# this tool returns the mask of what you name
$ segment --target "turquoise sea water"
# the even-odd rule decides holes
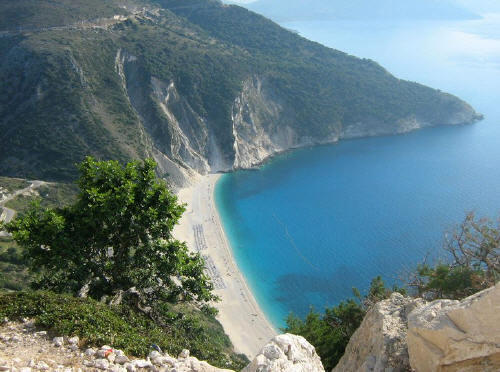
[[[466,100],[487,118],[482,122],[472,126],[431,128],[404,135],[344,141],[338,144],[298,150],[278,156],[257,170],[237,172],[223,176],[216,187],[216,203],[236,259],[259,303],[272,322],[279,328],[289,312],[305,315],[311,305],[320,310],[350,296],[353,285],[365,291],[374,275],[382,275],[387,282],[394,282],[408,267],[420,262],[425,255],[439,256],[444,233],[464,218],[466,211],[475,210],[480,216],[500,216],[500,16],[490,15],[483,20],[448,23],[398,23],[312,22],[288,23],[283,26],[298,31],[304,36],[358,56],[374,59],[400,78],[414,80],[455,94]]]

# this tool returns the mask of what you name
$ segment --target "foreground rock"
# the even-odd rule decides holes
[[[406,340],[407,332],[407,316],[414,309],[424,305],[424,300],[404,297],[398,293],[393,293],[389,299],[379,302],[368,312],[359,328],[352,336],[343,356],[333,371],[337,372],[360,371],[409,371],[409,358]]]
[[[137,372],[143,371],[166,372],[234,372],[229,370],[216,368],[203,361],[191,356],[189,350],[183,350],[176,358],[157,350],[153,350],[146,359],[134,359],[125,355],[123,351],[114,348],[108,345],[104,345],[100,348],[88,348],[84,350],[79,348],[80,341],[78,337],[49,337],[45,331],[38,331],[32,321],[27,320],[22,323],[5,321],[0,326],[0,371],[24,372],[45,371],[71,372],[88,371]],[[313,348],[303,337],[286,334],[276,337],[263,348],[261,352],[250,365],[245,368],[246,372],[284,371],[291,372],[324,372],[320,359]]]
[[[22,323],[5,321],[0,327],[0,371],[24,372],[45,371],[71,372],[86,371],[103,371],[124,372],[157,371],[167,372],[171,371],[182,372],[232,372],[230,371],[216,368],[203,361],[191,356],[188,350],[183,350],[177,358],[153,350],[146,359],[135,359],[127,357],[123,352],[105,344],[100,348],[90,348],[83,350],[79,348],[80,340],[76,337],[67,338],[59,337],[50,338],[46,332],[37,330],[32,321],[28,320]]]
[[[408,344],[411,367],[418,372],[437,371],[500,371],[500,283],[496,286],[476,294],[461,301],[438,300],[417,309],[411,313],[408,319]]]
[[[313,346],[308,343],[303,337],[289,334],[285,334],[274,337],[268,344],[263,347],[261,351],[247,367],[242,372],[295,372],[323,372],[324,370],[322,363]]]

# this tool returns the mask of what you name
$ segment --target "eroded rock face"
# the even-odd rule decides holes
[[[337,372],[358,371],[409,371],[409,359],[406,341],[407,327],[407,316],[413,309],[423,306],[424,302],[422,299],[407,298],[398,293],[393,293],[389,299],[379,302],[368,312],[359,328],[352,336],[343,356],[333,371]]]
[[[322,363],[313,346],[308,343],[303,337],[289,334],[284,334],[274,337],[268,344],[263,347],[261,351],[247,367],[242,372],[320,372],[324,371]]]
[[[476,294],[461,301],[437,300],[417,309],[410,314],[408,320],[408,344],[411,367],[418,372],[437,371],[500,371],[500,283],[496,286]]]

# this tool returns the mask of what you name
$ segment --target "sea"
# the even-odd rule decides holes
[[[482,217],[498,219],[500,215],[500,14],[486,14],[483,19],[467,21],[352,21],[290,22],[281,25],[309,39],[356,56],[373,59],[399,78],[418,82],[456,95],[470,103],[486,119],[474,125],[430,128],[403,135],[341,141],[337,144],[300,149],[277,156],[258,169],[225,174],[217,184],[215,192],[216,204],[236,260],[263,311],[276,328],[283,327],[290,312],[302,317],[312,308],[321,311],[351,297],[353,286],[365,293],[374,277],[380,275],[389,286],[401,283],[418,263],[447,259],[442,247],[445,236],[471,211]]]

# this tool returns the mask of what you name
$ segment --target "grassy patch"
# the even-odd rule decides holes
[[[0,293],[0,318],[7,317],[14,320],[24,317],[34,318],[37,325],[59,335],[78,335],[87,346],[100,346],[110,344],[138,357],[143,357],[149,352],[152,344],[156,344],[172,355],[176,355],[184,348],[190,349],[191,354],[216,366],[239,370],[248,362],[246,358],[234,353],[229,339],[213,316],[188,305],[164,305],[163,314],[164,325],[160,326],[144,315],[124,305],[111,307],[90,299],[75,298],[67,295],[58,295],[48,292],[17,292],[13,293]]]
[[[14,210],[21,214],[27,210],[36,199],[40,200],[40,205],[44,208],[54,208],[66,206],[74,202],[78,193],[78,188],[75,184],[57,183],[52,183],[50,184],[41,186],[36,190],[37,194],[28,196],[20,195],[11,201],[7,202],[5,206]]]
[[[30,280],[30,275],[24,261],[22,249],[9,237],[0,237],[0,288],[8,290],[19,290],[26,289]]]
[[[29,186],[29,182],[26,181],[26,180],[15,178],[4,177],[0,177],[0,188],[4,188],[5,189],[10,193],[17,190],[25,188]]]
[[[56,183],[58,184],[51,184],[42,186],[37,190],[41,198],[41,206],[45,208],[52,208],[63,207],[73,203],[76,201],[76,197],[79,191],[77,184]]]

